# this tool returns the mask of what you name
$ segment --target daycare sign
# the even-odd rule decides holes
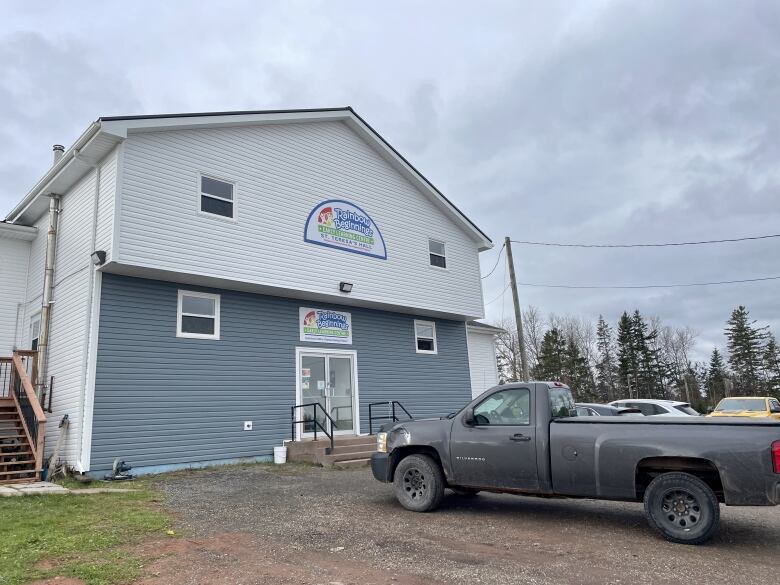
[[[382,259],[387,259],[387,254],[385,244],[379,229],[367,213],[357,206],[344,200],[327,200],[317,205],[308,216],[305,227],[304,240],[307,242]]]
[[[300,307],[299,312],[300,334],[300,341],[342,344],[351,344],[352,338],[351,314],[346,312]]]

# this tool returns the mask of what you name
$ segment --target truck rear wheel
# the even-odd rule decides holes
[[[403,507],[412,511],[421,512],[432,511],[438,507],[444,494],[444,478],[440,467],[437,462],[427,455],[416,454],[408,456],[401,460],[395,470],[393,483],[396,497]]]
[[[650,525],[669,541],[684,544],[701,544],[711,539],[717,529],[719,521],[719,504],[714,492],[706,483],[691,474],[674,472],[658,475],[646,489],[644,500],[645,513]]]

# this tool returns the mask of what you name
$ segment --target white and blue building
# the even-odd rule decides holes
[[[53,256],[46,365],[42,379],[47,409],[46,450],[51,453],[61,431],[57,425],[66,413],[70,422],[62,442],[63,458],[77,471],[103,473],[117,456],[146,471],[270,456],[272,448],[291,438],[291,406],[316,402],[337,421],[336,434],[366,434],[369,403],[398,400],[416,417],[447,414],[497,382],[493,328],[472,322],[485,316],[478,254],[493,247],[489,238],[349,107],[332,109],[106,117],[96,120],[72,146],[57,153],[53,165],[0,225],[0,355],[38,346],[47,251]],[[308,435],[312,425],[298,425],[295,438]],[[55,213],[56,237],[47,237]]]

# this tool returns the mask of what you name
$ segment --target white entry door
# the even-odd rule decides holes
[[[298,409],[298,420],[312,421],[299,425],[302,437],[314,436],[315,425],[319,434],[322,428],[339,435],[359,433],[356,356],[354,351],[317,351],[300,348],[298,353],[297,405],[319,404],[320,408],[312,406]],[[330,421],[322,412],[328,413],[335,426]],[[320,426],[316,426],[315,417]]]

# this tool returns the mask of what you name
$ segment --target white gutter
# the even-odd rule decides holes
[[[87,129],[76,141],[35,185],[22,200],[18,205],[13,208],[6,218],[6,221],[13,223],[22,215],[33,201],[40,195],[46,193],[48,187],[64,169],[76,156],[79,151],[91,140],[100,129],[100,123],[97,121],[91,124]]]

